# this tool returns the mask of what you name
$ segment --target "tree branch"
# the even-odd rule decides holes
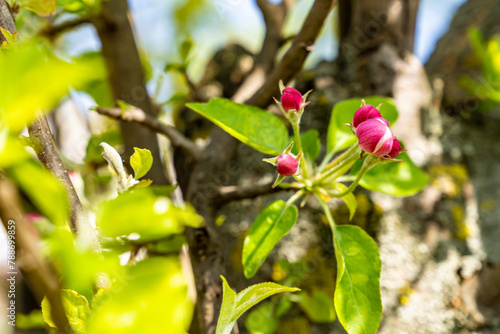
[[[162,134],[169,138],[173,145],[183,148],[191,157],[196,158],[199,156],[200,152],[196,145],[175,128],[169,125],[161,123],[154,117],[146,114],[145,112],[138,108],[129,109],[122,113],[122,109],[118,108],[104,108],[98,107],[94,110],[102,115],[108,116],[118,120],[129,122],[135,122],[150,129],[155,132]]]
[[[73,20],[65,21],[59,24],[49,25],[44,28],[40,31],[40,35],[45,36],[52,40],[59,35],[67,31],[79,26],[83,24],[91,23],[91,19],[86,17],[81,17]]]
[[[273,95],[278,95],[279,91],[278,84],[281,79],[285,84],[289,81],[300,71],[307,56],[312,49],[313,45],[321,30],[327,17],[328,16],[337,0],[316,0],[305,20],[300,31],[297,35],[289,49],[258,91],[249,99],[245,103],[260,107],[266,107],[270,102]]]
[[[51,317],[58,329],[58,333],[71,333],[70,325],[66,316],[60,293],[60,283],[58,278],[51,269],[48,263],[42,258],[40,249],[37,247],[40,243],[30,231],[33,228],[24,221],[20,208],[19,194],[15,186],[9,181],[5,179],[0,179],[0,218],[5,228],[6,232],[15,231],[15,234],[7,234],[16,237],[13,239],[16,251],[17,262],[39,305],[46,295],[51,307]]]
[[[94,251],[100,251],[100,248],[96,232],[90,224],[85,209],[84,209],[69,177],[68,172],[65,168],[57,150],[48,122],[44,114],[40,113],[37,118],[28,128],[29,133],[33,148],[39,160],[62,184],[65,188],[69,198],[70,210],[70,226],[74,232],[79,233]]]

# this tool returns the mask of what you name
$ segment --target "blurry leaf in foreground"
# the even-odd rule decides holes
[[[173,234],[183,233],[185,226],[196,227],[201,227],[203,224],[203,220],[196,212],[193,207],[187,204],[184,208],[175,206],[168,198],[156,195],[154,191],[149,188],[144,188],[122,193],[116,198],[103,203],[98,211],[97,220],[99,228],[104,236],[111,237],[128,236],[133,233],[139,236],[140,241],[155,240],[167,237]]]
[[[2,85],[0,89],[0,99],[2,103],[0,107],[0,123],[8,128],[11,132],[16,133],[20,131],[35,118],[36,110],[51,110],[69,90],[69,86],[77,89],[96,76],[91,66],[85,62],[68,63],[59,59],[43,47],[30,42],[19,43],[19,47],[8,52],[0,52],[0,72],[2,76],[2,82],[8,82],[8,85]]]
[[[172,257],[154,257],[126,267],[126,279],[123,284],[117,283],[116,287],[103,292],[94,305],[92,315],[88,322],[88,333],[99,334],[119,333],[124,334],[151,333],[185,334],[192,317],[193,307],[187,296],[187,284],[181,270],[178,258]]]

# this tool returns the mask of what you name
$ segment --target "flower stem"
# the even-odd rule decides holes
[[[354,190],[354,189],[359,183],[361,179],[367,170],[368,170],[376,164],[376,159],[374,159],[372,155],[368,155],[365,160],[361,169],[356,177],[356,178],[351,184],[345,191],[338,194],[333,195],[333,197],[342,197],[348,194]]]
[[[300,161],[301,163],[302,169],[305,179],[309,179],[309,172],[308,167],[303,150],[301,142],[299,127],[299,121],[295,122],[292,122],[293,131],[294,131],[295,140],[295,144],[297,147],[297,151],[302,154],[301,155]]]
[[[326,216],[330,226],[332,230],[332,232],[334,232],[336,228],[336,224],[335,223],[332,215],[331,212],[326,203],[321,197],[321,196],[316,195],[316,197],[321,205]],[[334,236],[335,238],[335,233]]]
[[[358,159],[357,146],[356,145],[343,154],[333,161],[328,166],[332,169],[328,169],[321,174],[314,183],[318,184],[325,180],[329,178],[336,173],[340,171],[345,172],[345,170],[350,168],[354,162]],[[345,153],[350,153],[349,155]],[[340,162],[337,164],[338,160]]]

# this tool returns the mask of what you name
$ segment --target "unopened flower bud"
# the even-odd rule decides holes
[[[397,157],[400,152],[401,154],[402,148],[400,144],[400,143],[396,137],[393,137],[393,142],[391,151],[388,153],[388,157],[389,155],[391,159],[393,159]]]
[[[284,89],[282,95],[281,99],[281,103],[283,110],[287,113],[293,110],[293,111],[298,112],[302,106],[303,100],[302,94],[297,90],[293,88],[289,87]]]
[[[299,163],[297,160],[297,158],[290,154],[284,154],[280,155],[277,159],[277,169],[278,173],[284,176],[289,176],[294,175],[297,171]]]
[[[362,106],[358,109],[354,115],[353,120],[353,124],[354,128],[358,127],[359,124],[369,119],[378,118],[376,117],[381,117],[379,110],[372,106],[367,104]]]
[[[356,135],[359,141],[359,145],[365,152],[370,153],[376,156],[381,157],[388,155],[392,149],[394,136],[388,126],[388,121],[380,117],[369,119],[359,124],[356,130]]]

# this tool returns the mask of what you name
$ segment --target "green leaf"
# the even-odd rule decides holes
[[[173,234],[178,234],[183,232],[186,226],[198,228],[203,226],[203,220],[196,212],[192,206],[186,204],[185,208],[177,207],[167,198],[162,196],[158,196],[149,188],[137,189],[120,194],[117,198],[103,203],[98,210],[97,219],[98,225],[103,235],[109,237],[129,236],[130,234],[134,233],[139,235],[139,242],[144,242],[150,240],[156,240],[167,237]]]
[[[253,285],[237,294],[232,290],[223,276],[221,276],[223,283],[223,299],[220,316],[219,317],[217,327],[216,334],[230,334],[238,318],[245,312],[253,306],[268,297],[278,293],[287,292],[300,291],[300,289],[287,287],[274,283],[264,283]]]
[[[405,197],[414,195],[423,189],[429,182],[429,178],[427,174],[414,164],[410,157],[405,153],[401,153],[397,158],[405,161],[393,161],[377,165],[366,172],[359,184],[369,190],[382,192],[397,197]],[[352,174],[356,175],[361,167],[361,161],[358,161],[353,167]]]
[[[367,334],[376,333],[381,321],[382,311],[380,288],[380,280],[381,263],[376,243],[367,233],[357,226],[349,225],[336,226],[334,233],[334,244],[337,262],[337,275],[335,295],[334,299],[335,307],[339,320],[349,334]]]
[[[19,0],[18,2],[21,8],[25,8],[30,10],[40,15],[44,16],[48,16],[55,13],[56,9],[56,0]]]
[[[274,334],[278,326],[278,321],[277,316],[274,315],[274,311],[275,305],[271,302],[265,302],[260,305],[252,310],[247,316],[245,320],[245,326],[251,334]]]
[[[116,129],[111,129],[95,135],[92,135],[89,140],[86,148],[85,163],[87,165],[102,165],[106,163],[106,162],[102,155],[103,149],[99,144],[102,142],[106,142],[113,147],[117,147],[121,145],[123,141],[122,140],[121,132]]]
[[[272,203],[261,212],[254,221],[250,230],[244,241],[243,249],[242,262],[244,269],[244,273],[247,278],[254,276],[271,251],[278,241],[286,235],[295,224],[298,216],[298,210],[293,204],[287,208],[284,201],[279,200]]]
[[[85,333],[87,320],[90,314],[90,308],[87,299],[83,296],[72,290],[61,290],[61,296],[66,315],[73,331],[79,333]],[[50,327],[57,328],[51,317],[51,306],[46,296],[44,298],[41,304],[43,319]]]
[[[60,226],[66,226],[66,222],[69,214],[69,208],[67,195],[65,190],[60,183],[54,177],[51,173],[33,160],[27,160],[8,169],[7,173],[24,192],[43,215],[49,219],[54,224]]]
[[[224,98],[212,98],[209,103],[189,103],[185,105],[208,119],[237,139],[250,146],[260,152],[271,155],[279,155],[288,144],[288,132],[282,121],[276,116],[264,110],[248,105],[236,103]]]
[[[134,154],[130,158],[130,164],[134,171],[136,181],[143,176],[149,171],[152,166],[153,162],[153,158],[151,152],[147,149],[142,149],[134,147]]]
[[[188,329],[193,313],[193,305],[188,296],[188,285],[181,269],[179,257],[151,257],[132,265],[125,266],[126,272],[123,279],[119,280],[115,283],[96,300],[92,310],[92,314],[88,321],[87,333],[98,334],[123,333],[123,334],[152,333],[185,334]]]
[[[311,297],[306,293],[302,293],[298,294],[298,303],[301,309],[304,311],[311,321],[318,323],[326,323],[333,322],[336,318],[335,311],[332,298],[324,292],[320,290],[314,289]]]
[[[327,142],[327,146],[328,152],[332,151],[336,152],[346,148],[356,143],[357,139],[349,127],[343,124],[352,123],[354,113],[361,107],[361,98],[356,98],[354,99],[344,100],[334,105],[328,129]],[[381,116],[389,120],[391,127],[397,119],[398,115],[395,105],[395,101],[391,98],[380,96],[373,96],[364,98],[366,103],[377,107],[381,102],[383,104],[380,109]]]
[[[303,150],[305,155],[308,160],[313,161],[318,157],[320,153],[320,149],[321,145],[318,130],[314,129],[311,129],[302,134],[301,135],[301,141]],[[298,154],[297,148],[295,145],[292,150],[292,153],[296,155]]]

